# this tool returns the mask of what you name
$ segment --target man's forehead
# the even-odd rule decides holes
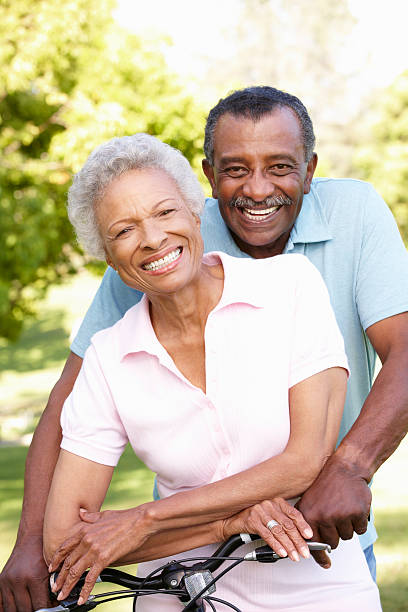
[[[249,116],[236,116],[230,113],[226,113],[219,118],[214,133],[214,152],[216,157],[236,158],[249,152],[258,153],[269,156],[278,156],[282,153],[292,154],[296,151],[303,152],[303,144],[302,133],[299,121],[296,115],[291,109],[284,107],[279,107],[270,112],[263,115],[257,120]]]

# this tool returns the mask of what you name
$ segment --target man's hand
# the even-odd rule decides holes
[[[28,612],[42,608],[51,606],[48,589],[49,573],[43,558],[42,545],[42,536],[28,536],[22,542],[17,542],[9,559],[0,575],[0,612]]]
[[[352,538],[354,532],[360,535],[366,531],[371,502],[371,491],[365,479],[351,466],[343,462],[333,455],[328,461],[319,476],[302,497],[296,505],[313,530],[313,540],[329,544],[333,548],[337,548],[340,539],[347,540]],[[322,567],[328,567],[328,557],[323,553],[312,553],[315,559]]]

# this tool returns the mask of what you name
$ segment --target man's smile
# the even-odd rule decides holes
[[[269,218],[278,212],[283,205],[278,206],[274,206],[267,208],[251,208],[237,207],[238,211],[243,214],[243,216],[252,221],[258,222],[263,221]]]

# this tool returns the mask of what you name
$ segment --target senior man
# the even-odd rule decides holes
[[[283,253],[303,253],[317,266],[326,281],[338,322],[345,339],[351,374],[338,449],[297,505],[313,528],[315,538],[337,546],[339,538],[349,539],[355,531],[360,534],[370,569],[375,578],[375,563],[372,546],[376,536],[372,520],[367,524],[371,502],[369,483],[376,470],[395,450],[408,429],[408,256],[390,211],[371,186],[359,181],[344,179],[313,179],[317,161],[312,123],[303,104],[295,97],[269,87],[254,87],[235,92],[217,104],[210,112],[206,126],[204,171],[212,187],[213,199],[208,199],[202,219],[202,229],[206,250],[222,250],[234,256],[264,258]],[[54,388],[34,436],[27,460],[23,512],[15,548],[0,578],[2,610],[23,612],[43,606],[47,601],[44,587],[48,573],[42,560],[42,522],[50,481],[59,451],[60,433],[59,419],[62,403],[72,388],[91,337],[95,332],[112,324],[141,297],[139,293],[125,286],[113,270],[108,268],[97,294],[72,345],[70,354],[60,379]],[[383,366],[372,388],[375,352],[380,356]],[[324,565],[326,560],[322,557],[317,560]]]

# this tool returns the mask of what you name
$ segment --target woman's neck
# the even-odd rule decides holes
[[[222,264],[210,266],[202,263],[198,273],[193,281],[177,293],[161,296],[148,296],[150,303],[150,312],[152,324],[158,338],[162,336],[184,336],[199,332],[204,333],[207,318],[209,314],[219,302],[223,291],[224,275]]]

